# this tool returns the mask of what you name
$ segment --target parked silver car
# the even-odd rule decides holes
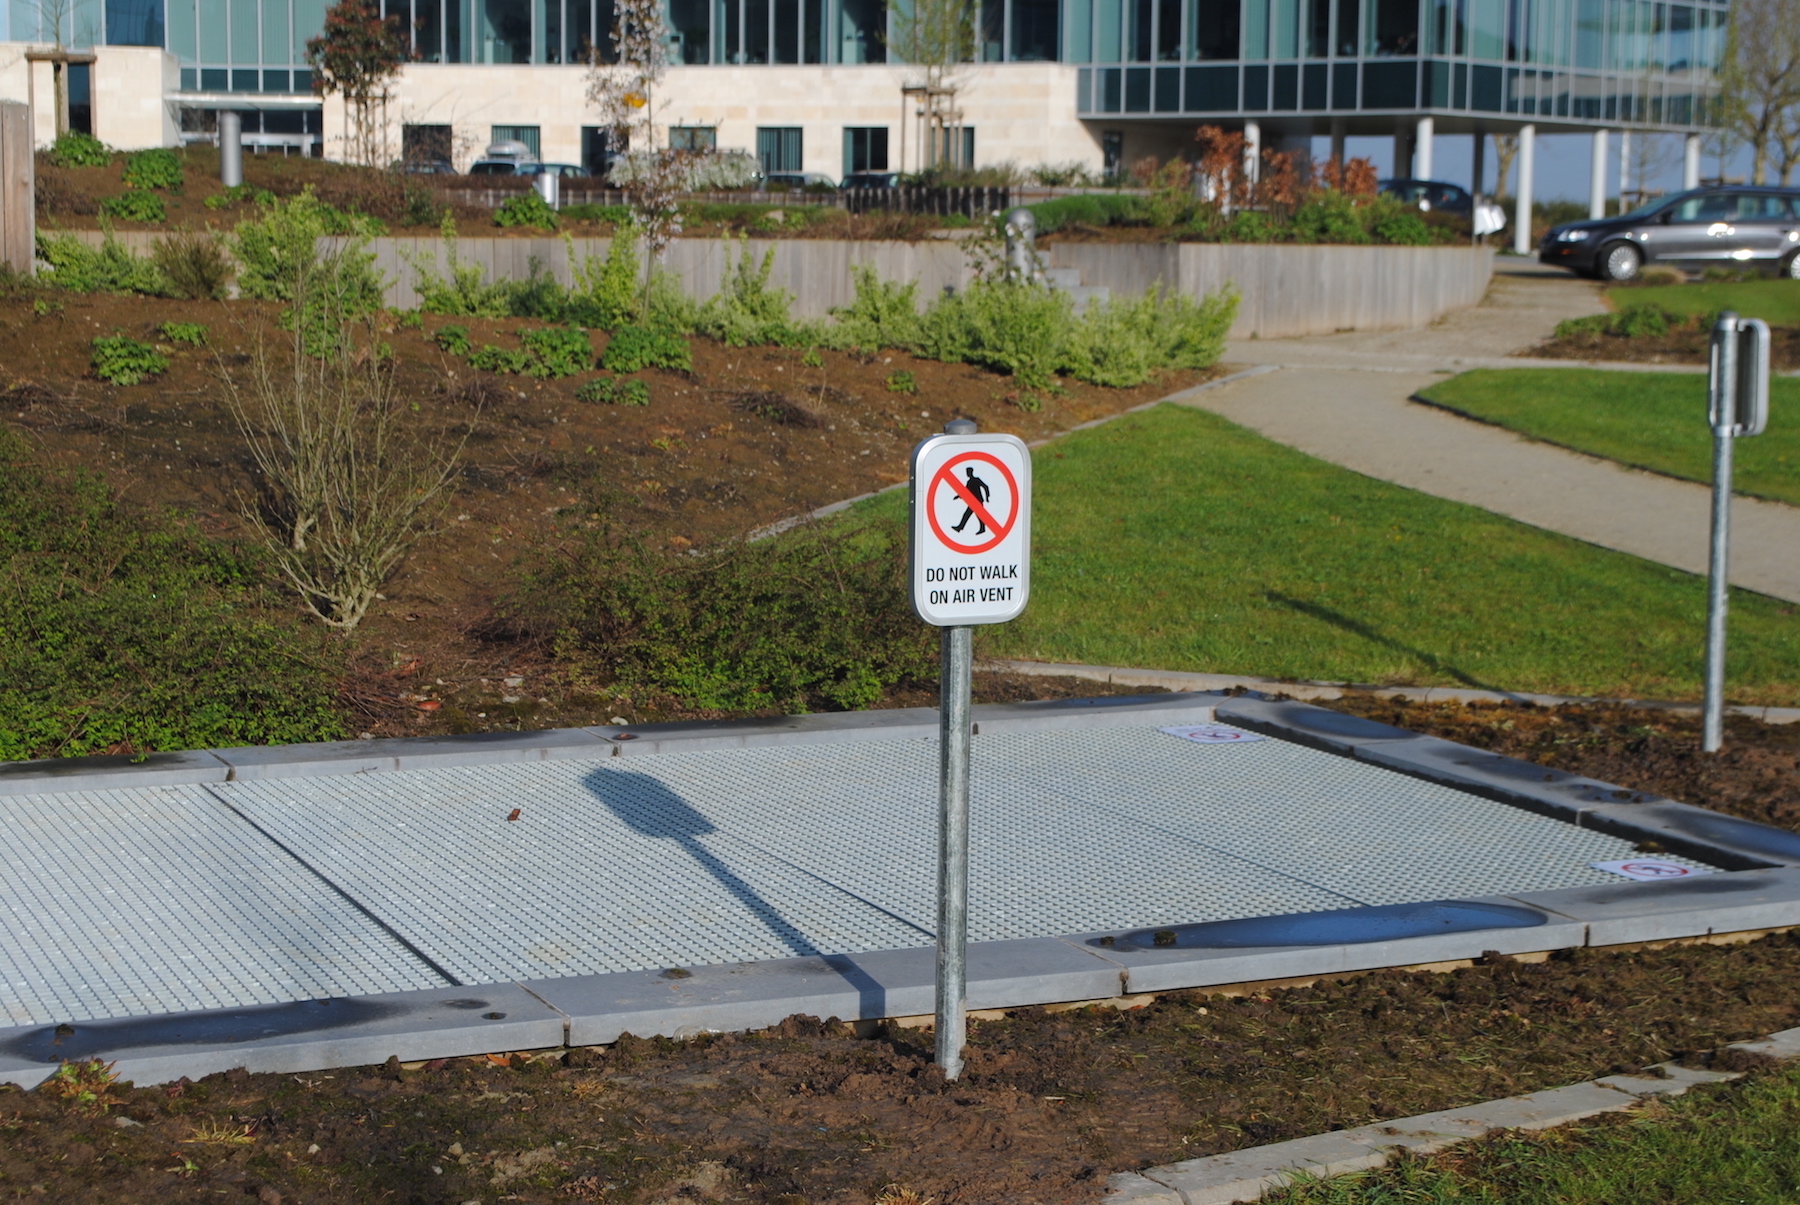
[[[1774,267],[1784,277],[1800,280],[1800,190],[1758,186],[1730,186],[1694,190],[1651,201],[1621,216],[1564,224],[1549,230],[1539,247],[1539,261],[1609,280],[1630,280],[1650,263],[1695,268],[1736,263]]]

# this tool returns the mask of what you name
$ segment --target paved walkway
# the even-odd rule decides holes
[[[1539,343],[1562,319],[1599,310],[1598,288],[1560,273],[1548,275],[1534,265],[1501,265],[1488,299],[1420,331],[1351,333],[1299,339],[1233,342],[1226,360],[1277,367],[1183,399],[1302,451],[1370,476],[1473,505],[1543,528],[1698,574],[1707,572],[1711,489],[1544,444],[1408,400],[1448,372],[1492,363],[1514,368],[1532,362],[1504,358],[1507,352]],[[1787,601],[1800,602],[1800,508],[1738,497],[1733,505],[1732,583]]]

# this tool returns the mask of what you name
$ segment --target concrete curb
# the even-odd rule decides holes
[[[1547,1129],[1607,1113],[1629,1110],[1649,1098],[1679,1096],[1695,1085],[1737,1080],[1742,1073],[1696,1070],[1665,1062],[1656,1068],[1663,1077],[1616,1075],[1555,1089],[1146,1169],[1140,1173],[1121,1173],[1110,1177],[1106,1205],[1229,1205],[1260,1200],[1267,1191],[1290,1184],[1299,1174],[1325,1178],[1384,1166],[1400,1151],[1425,1155],[1500,1131]],[[1800,1029],[1789,1029],[1758,1042],[1735,1043],[1730,1047],[1786,1058],[1800,1057]]]
[[[1023,660],[1000,659],[981,662],[976,668],[1041,676],[1065,676],[1129,686],[1160,687],[1176,691],[1227,691],[1240,688],[1304,699],[1336,699],[1348,693],[1364,693],[1386,698],[1405,698],[1423,702],[1526,702],[1548,707],[1569,704],[1613,704],[1639,708],[1699,714],[1699,704],[1555,695],[1432,686],[1396,687],[1314,681],[1290,681],[1252,676]],[[1727,711],[1772,724],[1800,723],[1800,707],[1775,707],[1732,705]]]

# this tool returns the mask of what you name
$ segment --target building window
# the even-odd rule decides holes
[[[582,127],[582,166],[597,177],[605,177],[609,170],[615,157],[612,148],[611,131],[604,127]]]
[[[716,149],[717,136],[716,127],[706,126],[670,126],[669,131],[669,145],[671,149],[690,151],[712,151]]]
[[[402,159],[407,164],[426,164],[438,162],[450,163],[453,156],[453,128],[446,124],[404,124],[402,128]]]
[[[107,0],[105,7],[106,42],[111,45],[162,47],[164,43],[164,10],[162,0]]]
[[[1235,60],[1239,54],[1239,28],[1240,6],[1237,0],[1201,0],[1193,14],[1193,57],[1203,60]]]
[[[1103,173],[1107,179],[1117,179],[1122,170],[1124,136],[1122,131],[1103,131],[1102,137]]]
[[[846,127],[844,131],[844,174],[888,170],[888,127]]]
[[[531,59],[532,35],[532,20],[527,0],[478,0],[476,8],[476,61],[492,64],[529,63]]]
[[[510,142],[524,143],[534,161],[540,157],[540,126],[511,126],[493,125],[491,129],[491,143]]]
[[[803,150],[802,129],[798,127],[758,127],[757,132],[757,152],[761,169],[764,174],[780,172],[799,172],[803,170]]]
[[[886,35],[887,9],[885,0],[842,0],[839,24],[840,31],[839,62],[850,64],[887,62]]]
[[[1368,52],[1371,56],[1390,57],[1402,57],[1416,55],[1419,51],[1419,6],[1416,0],[1371,0],[1369,7],[1369,35]]]

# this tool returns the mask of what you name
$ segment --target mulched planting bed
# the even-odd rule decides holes
[[[1658,337],[1640,336],[1636,337],[1599,333],[1552,339],[1516,354],[1532,358],[1690,365],[1703,365],[1708,362],[1709,330],[1697,325],[1672,327],[1668,334]],[[1772,326],[1771,366],[1774,370],[1784,372],[1800,369],[1800,328]]]
[[[1770,725],[1739,716],[1727,716],[1724,748],[1714,756],[1700,751],[1700,720],[1697,713],[1603,704],[1544,707],[1516,703],[1488,704],[1429,703],[1356,694],[1319,705],[1371,719],[1783,828],[1800,829],[1800,724]]]
[[[947,1204],[1096,1201],[1110,1173],[1580,1081],[1789,1027],[1800,995],[1800,941],[1783,935],[1736,947],[1702,945],[1621,953],[1574,951],[1537,964],[1501,960],[1445,974],[1388,972],[1239,997],[1176,992],[1129,1011],[1030,1009],[973,1024],[967,1073],[949,1085],[931,1064],[928,1030],[890,1029],[859,1039],[844,1026],[796,1017],[769,1031],[681,1042],[636,1040],[537,1059],[460,1059],[407,1071],[397,1065],[297,1075],[218,1074],[193,1085],[120,1090],[108,1111],[43,1092],[0,1091],[0,1193],[53,1200],[196,1201],[246,1194],[264,1202],[677,1201],[872,1202],[891,1184]]]

